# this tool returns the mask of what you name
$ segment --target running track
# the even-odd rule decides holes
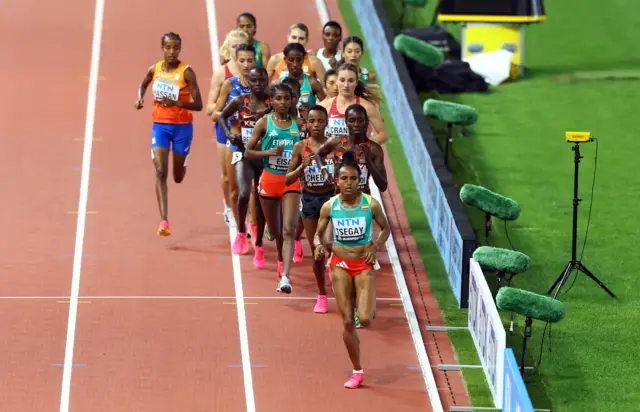
[[[219,45],[241,11],[252,11],[258,19],[258,38],[269,41],[274,54],[283,48],[289,24],[304,21],[312,32],[309,47],[319,47],[323,16],[316,0],[280,1],[281,5],[254,0],[238,2],[203,0],[179,7],[167,0],[152,1],[102,0],[93,1],[63,0],[31,4],[22,0],[1,0],[0,5],[0,34],[5,41],[1,74],[6,80],[0,123],[4,157],[0,165],[2,181],[0,308],[0,403],[2,411],[173,411],[306,411],[427,411],[431,410],[424,379],[388,257],[382,253],[378,282],[378,316],[371,329],[360,331],[367,387],[352,392],[341,387],[351,370],[341,339],[341,325],[333,300],[328,315],[313,315],[315,288],[310,266],[310,251],[305,243],[305,261],[292,269],[293,294],[287,297],[276,294],[275,245],[266,241],[268,264],[261,272],[252,268],[250,255],[231,258],[228,227],[223,223],[219,172],[210,123],[203,112],[196,115],[194,143],[187,176],[182,185],[169,184],[169,214],[175,235],[160,239],[155,233],[158,217],[149,147],[151,98],[142,111],[133,110],[137,86],[148,66],[162,58],[159,42],[163,32],[174,31],[183,36],[182,58],[195,68],[205,103],[212,72],[210,40]],[[383,198],[431,364],[455,362],[447,336],[425,333],[425,324],[442,324],[440,313],[424,279],[424,271],[403,213],[401,200],[389,164],[391,187]],[[433,371],[445,411],[452,405],[469,405],[459,373]],[[335,0],[327,1],[329,17],[342,22]]]

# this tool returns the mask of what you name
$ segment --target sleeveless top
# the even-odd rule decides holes
[[[261,116],[259,117],[258,113],[250,111],[250,95],[246,94],[243,101],[243,105],[236,114],[236,121],[240,124],[242,143],[246,146],[252,135],[255,124]],[[271,109],[271,100],[267,97],[264,103],[264,114],[267,114]]]
[[[346,124],[346,118],[344,113],[340,113],[337,108],[337,97],[334,97],[331,104],[330,109],[328,113],[328,124],[325,130],[325,136],[330,137],[343,137],[348,136],[348,130]],[[360,105],[360,97],[356,97],[356,103]]]
[[[273,113],[267,114],[268,123],[265,135],[262,139],[261,146],[262,151],[273,149],[281,145],[284,145],[283,153],[279,156],[273,156],[263,157],[263,165],[264,169],[274,174],[285,175],[292,157],[293,148],[296,143],[300,141],[300,133],[294,117],[289,115],[292,125],[285,129],[278,128],[273,121]]]
[[[328,70],[332,68],[332,67],[329,63],[330,58],[326,58],[323,56],[324,48],[319,48],[316,54],[316,58],[322,63],[326,71],[327,70]],[[341,52],[342,51],[338,50],[335,55],[335,58],[337,62],[341,60],[342,56],[341,57]]]
[[[326,187],[328,189],[320,167],[313,156],[311,162],[311,164],[304,169],[304,175],[300,177],[301,183],[304,183],[304,187],[313,188],[313,189]],[[327,167],[329,174],[333,175],[335,168],[334,160],[335,158],[335,153],[330,153],[323,159]],[[302,154],[303,158],[309,155],[315,155],[315,152],[311,147],[308,140],[306,140]]]
[[[261,54],[260,47],[260,43],[258,40],[254,39],[253,46],[255,50],[255,61],[256,67],[263,67],[262,55]]]
[[[314,77],[317,76],[312,67],[309,56],[309,51],[306,52],[303,64],[303,73],[307,74]],[[288,72],[284,56],[280,61],[275,70],[276,76],[281,79],[287,76],[285,75],[282,74]]]
[[[353,246],[362,246],[371,242],[373,238],[373,214],[371,208],[371,196],[362,192],[360,204],[354,208],[346,208],[343,206],[339,195],[333,196],[329,201],[331,205],[330,218],[333,224],[334,242],[339,245],[348,247]]]
[[[358,188],[359,191],[369,194],[370,193],[369,178],[369,172],[364,155],[361,155],[358,160],[358,164],[361,172],[360,181]],[[335,160],[336,165],[342,161],[342,157],[345,152],[349,150],[354,151],[355,147],[347,148],[348,140],[348,136],[344,136],[346,137],[341,137],[341,143],[335,151],[336,155]],[[372,141],[366,138],[366,145],[371,148]],[[335,186],[336,193],[339,193],[339,188],[337,185],[337,181],[336,179]]]
[[[175,71],[167,72],[162,69],[163,61],[159,61],[154,67],[152,91],[154,99],[154,106],[152,112],[152,120],[156,123],[179,124],[187,124],[193,122],[193,116],[192,111],[176,106],[166,107],[161,104],[162,100],[165,96],[175,101],[190,102],[190,91],[183,74],[189,65],[181,61]]]
[[[367,69],[363,68],[360,69],[361,72],[359,76],[359,80],[366,84],[370,84],[371,83],[369,71]]]

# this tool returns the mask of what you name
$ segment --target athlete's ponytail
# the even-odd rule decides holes
[[[338,66],[337,70],[338,74],[341,71],[346,70],[350,71],[355,74],[357,83],[354,92],[355,95],[368,101],[377,106],[379,106],[382,99],[381,94],[379,90],[379,86],[375,85],[368,85],[360,80],[358,70],[356,66],[352,64],[348,63],[343,63]]]
[[[245,32],[238,29],[234,29],[228,33],[226,37],[224,42],[220,48],[219,52],[222,57],[227,61],[231,60],[231,55],[229,45],[229,41],[232,39],[236,39],[243,40],[247,45],[249,42],[249,35]]]
[[[342,158],[335,170],[334,178],[338,178],[341,169],[346,166],[355,168],[357,172],[358,177],[362,176],[361,175],[361,170],[356,159],[356,153],[353,151],[348,151],[342,154]]]

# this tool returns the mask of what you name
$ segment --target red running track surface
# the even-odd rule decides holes
[[[416,352],[387,256],[382,253],[378,284],[378,316],[369,330],[359,330],[367,387],[352,392],[341,387],[352,371],[341,337],[341,322],[333,299],[326,316],[312,313],[316,293],[306,241],[304,263],[293,265],[293,295],[283,296],[276,294],[275,244],[265,241],[268,264],[263,270],[253,269],[250,256],[231,258],[229,232],[222,218],[222,198],[212,125],[204,112],[196,114],[193,149],[185,182],[169,185],[169,214],[174,236],[160,239],[155,232],[159,219],[154,191],[154,173],[150,157],[151,101],[148,93],[144,110],[133,110],[137,87],[147,67],[161,59],[160,40],[163,33],[174,30],[184,39],[181,58],[195,69],[205,103],[212,73],[209,29],[215,30],[220,45],[239,13],[251,10],[258,19],[258,38],[270,43],[273,55],[283,48],[290,23],[305,22],[311,31],[309,49],[320,46],[321,21],[314,0],[272,3],[255,0],[240,2],[215,1],[215,28],[208,24],[205,0],[182,5],[165,0],[147,1],[106,0],[102,31],[87,203],[81,247],[83,254],[74,266],[91,58],[95,5],[93,1],[65,0],[39,3],[37,8],[21,0],[3,0],[0,4],[0,33],[7,41],[0,75],[13,81],[0,108],[4,161],[0,163],[3,197],[0,293],[0,363],[5,367],[0,382],[0,403],[5,411],[77,411],[244,411],[251,404],[258,411],[391,411],[429,411],[430,406]],[[74,269],[80,269],[76,323],[72,323],[73,358],[65,358],[69,317]],[[238,315],[236,280],[243,284],[245,320]],[[62,385],[64,359],[73,362],[69,388]],[[252,368],[243,369],[242,348],[248,349]],[[327,2],[332,17],[340,21],[335,0]],[[441,396],[448,405],[447,392],[441,388]],[[253,384],[245,387],[245,376],[250,376]],[[249,340],[240,338],[244,325]],[[65,398],[71,407],[59,409]]]

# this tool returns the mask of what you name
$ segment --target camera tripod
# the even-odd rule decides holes
[[[597,278],[581,261],[577,259],[577,239],[578,217],[578,208],[579,204],[582,199],[578,198],[579,164],[582,157],[580,154],[580,143],[576,141],[571,149],[575,152],[574,159],[574,185],[573,208],[572,248],[571,258],[561,274],[546,294],[550,294],[558,286],[553,299],[557,298],[562,288],[567,281],[573,270],[578,270],[594,281],[612,297],[616,297],[607,287],[604,283]]]

